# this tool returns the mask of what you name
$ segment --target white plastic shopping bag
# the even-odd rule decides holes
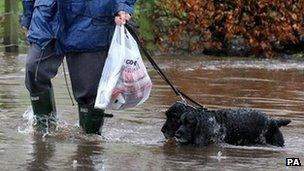
[[[113,36],[111,44],[99,84],[97,95],[95,103],[95,108],[106,109],[112,109],[116,110],[134,107],[141,104],[147,100],[149,96],[152,87],[152,83],[145,66],[142,60],[138,46],[136,42],[124,26],[119,26],[117,25]]]

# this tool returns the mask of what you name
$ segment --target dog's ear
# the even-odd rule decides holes
[[[196,117],[196,119],[197,123],[192,136],[194,137],[192,137],[193,139],[193,143],[196,145],[207,145],[205,133],[204,128],[202,124],[201,118],[200,117]]]

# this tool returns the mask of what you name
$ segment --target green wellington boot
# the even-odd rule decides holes
[[[85,133],[90,134],[96,134],[100,135],[101,133],[101,129],[103,125],[104,121],[104,115],[105,117],[104,110],[98,109],[94,109],[94,107],[92,106],[78,105],[79,115],[79,123],[80,127],[84,130]]]
[[[56,129],[57,121],[57,116],[56,112],[54,96],[53,90],[52,88],[47,91],[40,93],[34,93],[30,94],[31,98],[31,102],[34,115],[34,127],[37,131],[45,133],[50,131],[54,131]]]

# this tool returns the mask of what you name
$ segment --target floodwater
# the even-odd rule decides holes
[[[164,111],[178,99],[150,66],[147,66],[154,85],[151,96],[147,102],[136,108],[123,111],[107,111],[114,114],[114,118],[107,119],[101,136],[83,134],[78,127],[78,117],[76,106],[72,106],[66,89],[62,69],[53,81],[59,118],[59,127],[56,132],[44,137],[34,134],[30,125],[32,116],[28,94],[24,86],[24,67],[25,55],[5,55],[1,53],[0,58],[0,160],[1,170],[155,170],[291,170],[303,170],[303,167],[285,167],[286,157],[298,157],[304,165],[304,61],[258,60],[239,58],[179,57],[160,57],[155,59],[179,88],[207,107],[211,109],[245,107],[261,110],[275,118],[282,118],[291,119],[292,123],[286,127],[281,128],[286,142],[284,148],[268,146],[235,146],[226,144],[212,145],[206,147],[178,146],[173,141],[166,142],[160,130],[165,120]]]

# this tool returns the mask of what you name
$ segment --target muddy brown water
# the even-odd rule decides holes
[[[0,160],[1,170],[186,170],[300,170],[304,167],[285,167],[285,161],[287,157],[298,157],[304,165],[304,61],[259,60],[236,58],[182,57],[164,57],[155,59],[178,87],[210,109],[243,107],[261,110],[275,118],[287,118],[293,120],[290,125],[281,129],[284,135],[286,143],[284,149],[270,146],[235,146],[226,144],[212,145],[206,147],[178,146],[173,141],[166,142],[160,130],[165,120],[164,111],[178,99],[148,64],[148,69],[154,84],[153,90],[148,101],[139,107],[123,111],[108,111],[116,115],[111,119],[107,119],[101,136],[94,136],[84,135],[78,127],[78,116],[76,107],[71,105],[64,82],[62,70],[60,70],[57,77],[53,80],[58,111],[60,120],[57,132],[47,136],[35,135],[31,129],[29,116],[31,116],[29,98],[24,85],[24,67],[25,55],[12,55],[0,53]]]

